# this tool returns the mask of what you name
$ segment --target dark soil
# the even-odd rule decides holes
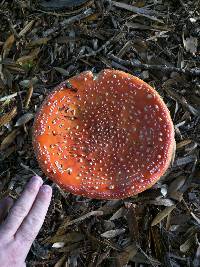
[[[27,266],[53,266],[86,267],[109,266],[113,267],[132,266],[161,266],[174,267],[191,266],[196,267],[200,266],[200,179],[199,156],[200,134],[200,54],[199,50],[200,24],[200,2],[196,0],[192,1],[178,0],[166,1],[162,0],[114,1],[109,0],[91,1],[77,1],[82,3],[68,9],[64,6],[55,9],[42,5],[40,1],[18,0],[10,1],[0,0],[0,149],[0,199],[9,194],[16,199],[34,172],[42,176],[48,184],[52,185],[54,194],[45,222],[27,258]],[[139,77],[153,86],[160,93],[171,112],[175,128],[177,148],[174,162],[164,177],[150,189],[138,195],[124,200],[106,201],[88,199],[65,192],[46,178],[38,166],[32,147],[32,126],[35,113],[47,94],[62,81],[85,70],[91,70],[95,73],[105,68],[120,69]]]

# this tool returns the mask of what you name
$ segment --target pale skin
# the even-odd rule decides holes
[[[37,176],[33,176],[26,186],[20,197],[19,197],[14,204],[13,199],[8,197],[0,202],[0,265],[6,267],[26,267],[25,260],[33,242],[37,235],[43,223],[51,200],[52,192],[51,187],[47,185],[43,185],[42,177]]]

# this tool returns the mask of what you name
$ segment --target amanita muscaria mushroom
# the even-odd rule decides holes
[[[53,92],[48,95],[37,114],[34,124],[33,144],[39,164],[46,175],[55,182],[68,191],[76,194],[99,199],[119,199],[137,194],[151,187],[166,171],[170,164],[174,148],[174,130],[169,111],[159,94],[148,84],[136,77],[121,71],[105,69],[96,76],[88,70],[58,85]]]

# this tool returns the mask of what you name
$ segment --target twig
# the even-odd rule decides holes
[[[38,176],[38,174],[28,166],[24,164],[21,162],[20,165],[22,168],[26,170],[31,172],[33,175]]]
[[[86,10],[82,13],[71,17],[62,21],[59,25],[59,26],[54,27],[51,29],[49,29],[43,33],[43,37],[46,37],[53,34],[61,29],[61,30],[65,29],[68,25],[76,22],[86,18],[87,17],[93,14],[93,12],[91,8],[90,8]]]
[[[10,94],[12,95],[5,96],[1,98],[0,97],[0,102],[3,102],[7,100],[12,100],[10,99],[14,98],[19,94],[25,93],[27,91],[23,90],[25,91],[20,91],[16,93]]]
[[[157,12],[150,10],[149,10],[145,8],[139,8],[132,5],[127,4],[122,2],[111,1],[111,4],[116,7],[124,9],[145,17],[158,22],[160,23],[164,23],[163,21],[159,19],[154,16],[155,14],[156,16]],[[160,14],[160,16],[162,15],[163,18],[163,15],[164,14]]]
[[[200,70],[199,68],[185,69],[175,67],[171,67],[164,65],[150,65],[146,64],[138,63],[132,61],[126,60],[121,59],[117,57],[112,54],[109,54],[108,57],[113,60],[113,61],[125,66],[129,67],[142,68],[140,69],[151,70],[156,70],[164,72],[177,72],[177,73],[200,77]]]

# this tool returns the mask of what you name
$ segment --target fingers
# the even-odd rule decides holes
[[[11,209],[6,219],[2,224],[0,228],[0,235],[6,235],[7,237],[11,236],[15,236],[14,235],[26,216],[29,212],[31,208],[41,186],[43,182],[41,177],[37,176],[35,176],[31,178],[31,179],[24,190],[19,198]]]
[[[13,204],[13,199],[11,197],[8,197],[4,198],[4,199],[0,201],[0,223],[3,221],[7,213]]]
[[[20,242],[18,243],[23,244],[25,244],[26,254],[30,249],[30,248],[40,229],[41,228],[45,218],[51,199],[52,194],[52,190],[50,186],[46,185],[43,185],[40,189],[33,205],[29,213],[19,228],[15,236],[15,240]]]

